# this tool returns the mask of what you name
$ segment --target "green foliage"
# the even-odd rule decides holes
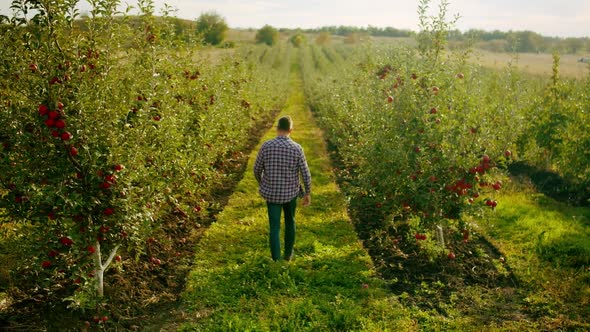
[[[225,38],[229,27],[225,21],[225,19],[218,14],[214,12],[208,12],[200,15],[196,22],[196,32],[203,36],[204,42],[208,44],[215,45],[221,44]]]
[[[96,2],[81,32],[73,23],[78,12],[60,2],[60,6],[15,2],[21,13],[35,9],[40,13],[24,29],[25,16],[17,16],[3,34],[0,50],[0,74],[11,79],[0,81],[0,190],[1,224],[23,229],[13,253],[17,258],[11,279],[11,295],[18,301],[23,296],[44,298],[48,305],[104,311],[99,303],[108,302],[100,290],[103,272],[107,282],[115,283],[105,271],[118,264],[113,258],[122,252],[124,261],[149,261],[150,242],[168,238],[162,225],[172,217],[198,221],[218,202],[205,200],[227,175],[224,164],[243,149],[252,128],[259,125],[283,101],[285,60],[289,56],[284,48],[273,49],[267,61],[258,61],[259,47],[239,51],[234,57],[221,55],[215,64],[210,64],[206,57],[195,56],[194,49],[180,40],[161,37],[174,33],[176,26],[152,15],[153,2],[139,1],[141,16],[137,24],[126,24],[127,17],[120,17],[115,0]]]
[[[589,132],[590,120],[587,103],[588,93],[587,87],[577,81],[569,81],[561,79],[559,73],[560,56],[556,53],[554,57],[553,72],[550,83],[545,87],[543,96],[530,106],[530,111],[525,114],[528,125],[524,127],[519,141],[525,152],[525,157],[532,163],[545,168],[558,170],[561,174],[571,179],[581,187],[588,186],[590,175],[590,136]]]
[[[298,48],[302,46],[306,43],[306,37],[304,34],[300,33],[297,33],[292,36],[291,36],[289,40],[292,45]]]
[[[453,22],[445,22],[446,4],[443,2],[440,16],[432,18],[421,17],[422,26],[420,50],[422,56],[417,56],[413,50],[402,47],[375,47],[359,48],[343,62],[327,56],[326,48],[312,47],[306,49],[303,62],[310,102],[330,140],[336,146],[349,174],[345,175],[351,186],[345,187],[349,194],[365,202],[366,206],[377,206],[385,219],[383,227],[390,221],[419,218],[421,228],[431,228],[435,225],[453,223],[464,213],[480,214],[496,205],[494,185],[500,190],[503,173],[497,166],[506,165],[505,151],[516,137],[506,124],[512,121],[501,103],[490,103],[481,92],[486,88],[478,84],[476,73],[468,71],[465,61],[465,53],[447,54],[444,47],[445,32]],[[422,2],[424,13],[429,2]]]
[[[271,46],[275,44],[279,41],[279,32],[273,27],[269,25],[266,25],[257,31],[255,38],[255,39],[257,43],[263,43],[268,45]]]

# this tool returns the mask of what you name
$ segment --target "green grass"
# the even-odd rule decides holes
[[[345,198],[336,185],[322,136],[305,104],[301,78],[294,73],[291,84],[291,95],[282,115],[291,115],[296,126],[292,138],[304,147],[313,177],[312,207],[297,209],[297,236],[294,262],[272,262],[267,242],[268,224],[265,202],[257,195],[257,185],[251,170],[255,153],[250,158],[248,171],[232,196],[228,205],[208,231],[196,249],[195,266],[190,275],[183,298],[188,308],[187,320],[192,322],[184,324],[180,329],[184,331],[201,330],[236,331],[284,331],[369,330],[392,331],[409,329],[413,323],[394,297],[386,292],[381,281],[375,276],[370,258],[359,242],[347,215]],[[264,136],[263,141],[274,137],[274,129]],[[369,284],[369,289],[362,288],[362,284]],[[299,72],[295,66],[293,72]]]
[[[530,290],[526,300],[531,310],[541,316],[553,317],[557,319],[570,320],[576,325],[578,321],[587,328],[590,328],[590,265],[590,209],[573,207],[555,201],[541,194],[520,191],[505,194],[502,198],[496,214],[484,228],[502,252],[506,254],[508,262],[523,286]]]

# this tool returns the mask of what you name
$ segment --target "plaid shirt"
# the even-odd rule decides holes
[[[259,192],[264,199],[271,203],[282,204],[291,201],[296,197],[311,193],[311,176],[302,147],[286,136],[279,136],[274,139],[268,141],[263,144],[258,154],[254,167],[254,174],[260,186]],[[305,190],[301,187],[300,180],[300,174],[303,180]]]

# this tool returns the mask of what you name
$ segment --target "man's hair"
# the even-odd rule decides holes
[[[292,130],[293,126],[293,124],[292,120],[290,116],[284,116],[279,119],[277,127],[278,130],[287,132],[288,131]]]

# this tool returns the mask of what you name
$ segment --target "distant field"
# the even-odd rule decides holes
[[[228,32],[227,36],[227,40],[237,42],[254,41],[256,33],[256,31],[254,30],[230,29]]]
[[[545,53],[541,54],[529,53],[520,53],[518,56],[518,66],[523,72],[535,75],[546,76],[551,75],[552,69],[552,55]],[[560,71],[561,77],[581,79],[588,76],[590,70],[588,64],[577,62],[580,57],[590,57],[590,55],[585,54],[581,55],[561,55]],[[487,68],[498,69],[502,69],[506,67],[513,58],[513,54],[507,53],[497,53],[476,49],[476,54],[472,57],[472,62],[478,63]],[[231,29],[228,34],[227,38],[228,40],[240,43],[254,42],[256,31]],[[416,46],[416,41],[412,38],[370,37],[372,41],[379,43],[403,43],[409,46]],[[332,35],[332,44],[339,44],[344,43],[345,37],[342,36]],[[314,34],[307,34],[308,40],[313,43],[315,36]],[[288,40],[288,34],[282,34],[281,39]]]
[[[552,69],[552,54],[547,54],[522,53],[518,55],[518,67],[525,72],[537,75],[551,75]],[[562,55],[560,65],[560,73],[563,77],[574,78],[580,78],[587,77],[590,71],[588,64],[577,62],[581,55]],[[505,68],[514,55],[507,53],[495,53],[479,50],[473,60],[485,67],[497,69]]]
[[[520,53],[518,56],[518,67],[524,72],[536,75],[547,76],[551,75],[552,69],[552,55],[547,53],[540,54],[530,53]],[[582,78],[587,77],[590,72],[588,64],[577,62],[580,57],[590,57],[588,54],[578,54],[576,55],[561,55],[560,72],[561,76],[569,78]],[[476,49],[476,54],[472,59],[473,62],[478,63],[487,68],[500,69],[505,68],[513,58],[513,54],[507,53],[497,53]],[[412,38],[371,37],[373,41],[391,43],[404,43],[411,46],[416,46],[416,41]],[[333,40],[338,42],[344,39],[341,37],[333,37]]]

